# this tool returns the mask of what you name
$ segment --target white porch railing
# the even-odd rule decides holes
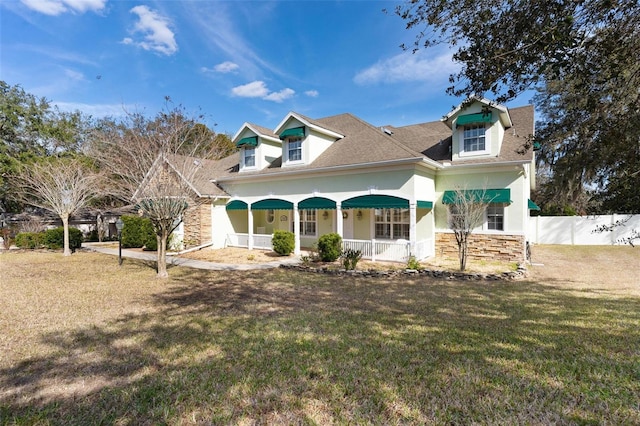
[[[418,261],[434,255],[432,240],[427,239],[416,242],[413,254],[411,251],[411,245],[409,241],[403,240],[365,240],[343,239],[342,250],[360,250],[365,258],[374,261],[408,262],[410,256],[414,255]],[[247,248],[249,245],[249,235],[245,233],[241,234],[227,234],[226,246]],[[257,249],[272,249],[272,234],[253,234],[253,247]]]
[[[415,244],[414,254],[411,251],[411,242],[404,240],[395,241],[391,240],[363,240],[343,239],[343,250],[360,250],[364,258],[374,261],[384,261],[407,262],[412,254],[417,260],[421,260],[433,255],[432,244],[432,239],[421,240]]]
[[[249,247],[249,234],[244,233],[242,234],[227,234],[226,246],[237,247],[242,247],[246,248]],[[260,249],[272,249],[272,234],[253,234],[253,248]]]

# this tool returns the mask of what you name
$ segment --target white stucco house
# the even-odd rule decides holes
[[[335,231],[343,237],[345,248],[361,249],[367,259],[405,261],[411,255],[421,259],[431,256],[458,255],[455,239],[447,224],[447,203],[451,202],[453,189],[460,188],[471,190],[483,189],[492,197],[483,224],[473,232],[470,256],[509,260],[523,260],[528,236],[529,209],[537,207],[530,201],[530,192],[535,186],[534,152],[527,148],[534,131],[534,111],[531,105],[510,109],[481,98],[473,98],[451,111],[438,121],[400,127],[372,125],[349,113],[315,119],[290,111],[273,130],[246,122],[232,138],[240,152],[218,161],[203,161],[201,170],[193,186],[197,196],[209,200],[184,218],[183,238],[193,240],[192,244],[209,245],[215,248],[238,246],[250,249],[271,248],[271,236],[274,230],[281,229],[295,232],[295,253],[313,246],[321,235]]]

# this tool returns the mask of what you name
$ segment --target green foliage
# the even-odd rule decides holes
[[[321,236],[318,241],[317,246],[319,255],[321,260],[325,262],[332,262],[338,259],[342,251],[342,239],[340,235],[336,233],[329,233]]]
[[[422,269],[422,266],[421,266],[419,261],[414,257],[416,256],[410,256],[410,257],[407,262],[407,266],[406,264],[407,269],[418,270]]]
[[[53,250],[62,249],[64,246],[64,227],[57,227],[59,228],[50,229],[44,232],[43,243],[45,247]],[[69,227],[69,248],[73,251],[81,247],[83,239],[83,233],[78,229],[73,227]]]
[[[15,240],[15,244],[18,248],[29,249],[34,249],[43,247],[44,237],[44,232],[22,232],[17,234]]]
[[[131,215],[123,215],[121,218],[124,224],[121,237],[122,239],[122,248],[141,248],[149,244],[153,244],[157,250],[156,239],[156,235],[153,228],[152,222],[147,218]]]
[[[290,255],[294,251],[295,245],[295,237],[293,233],[288,231],[280,230],[275,230],[273,234],[272,240],[273,250],[277,253],[283,256]]]
[[[360,250],[346,249],[341,255],[343,267],[347,270],[355,270],[358,262],[362,257],[362,253]]]

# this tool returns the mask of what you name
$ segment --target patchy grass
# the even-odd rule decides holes
[[[640,416],[640,297],[634,290],[640,271],[637,261],[616,272],[592,264],[637,259],[637,253],[619,247],[601,248],[590,262],[563,276],[562,271],[575,261],[569,249],[537,246],[534,254],[545,260],[528,282],[448,282],[423,278],[394,280],[334,277],[281,270],[250,272],[223,272],[170,268],[170,280],[158,281],[151,265],[127,259],[120,269],[114,257],[81,252],[67,258],[55,253],[1,253],[0,314],[0,424],[266,424],[399,423],[510,424],[639,424]],[[578,271],[590,274],[583,281]]]

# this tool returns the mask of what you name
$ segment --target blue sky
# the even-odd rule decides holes
[[[400,50],[401,43],[409,45],[414,41],[414,33],[405,29],[405,22],[391,12],[398,1],[162,1],[77,0],[7,0],[0,2],[0,79],[12,85],[19,84],[28,92],[47,99],[64,110],[80,110],[97,117],[123,114],[124,110],[143,112],[151,115],[163,108],[165,95],[194,114],[202,112],[215,131],[234,134],[246,121],[274,129],[290,110],[316,118],[349,112],[375,125],[404,125],[437,120],[462,100],[445,95],[449,74],[459,69],[446,48],[413,53]],[[521,97],[508,106],[526,105],[530,98]]]

